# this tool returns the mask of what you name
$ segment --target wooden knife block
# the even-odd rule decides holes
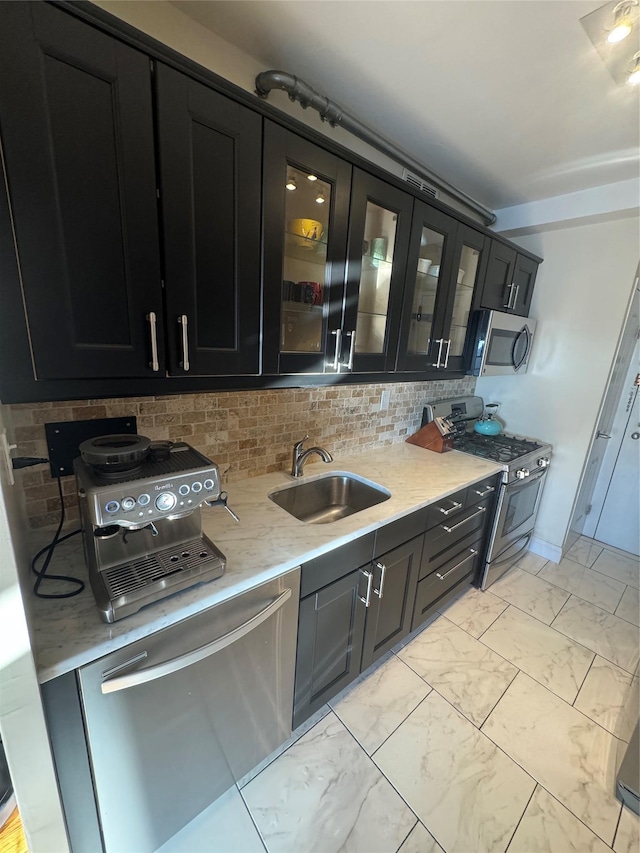
[[[453,435],[442,436],[436,423],[432,421],[424,426],[413,435],[406,439],[406,442],[412,444],[440,453],[447,452],[453,449]]]

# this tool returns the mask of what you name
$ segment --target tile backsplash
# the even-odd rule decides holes
[[[338,387],[292,388],[246,391],[10,405],[17,446],[16,455],[48,457],[44,423],[136,415],[139,433],[154,439],[185,440],[219,464],[223,483],[231,488],[234,481],[286,468],[289,463],[293,444],[308,433],[312,443],[326,447],[338,462],[341,455],[364,449],[401,442],[420,426],[423,405],[434,400],[474,393],[476,377],[467,377],[458,380],[385,384],[342,385]],[[58,489],[46,466],[23,470],[21,478],[25,493],[27,513],[31,527],[41,527],[56,523],[59,517]],[[68,518],[78,518],[74,478],[69,477],[62,480]],[[381,394],[386,389],[390,392],[389,408],[380,411]]]

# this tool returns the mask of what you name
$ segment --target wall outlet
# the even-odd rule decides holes
[[[379,407],[379,411],[388,410],[390,401],[390,397],[391,391],[387,388],[382,390]]]

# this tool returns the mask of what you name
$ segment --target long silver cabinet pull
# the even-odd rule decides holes
[[[448,526],[442,525],[442,527],[447,533],[451,533],[459,527],[465,524],[470,520],[486,512],[486,507],[479,507],[478,511],[467,517],[456,524],[452,526]]]
[[[207,658],[220,651],[244,637],[273,615],[288,601],[292,594],[291,588],[287,588],[281,594],[262,610],[244,623],[214,641],[180,656],[150,667],[103,681],[101,688],[103,695],[136,686],[169,675]]]
[[[381,600],[383,597],[383,592],[386,573],[387,569],[386,565],[378,561],[375,564],[376,568],[379,568],[381,572],[380,579],[379,588],[373,590],[378,596]]]
[[[451,573],[455,571],[461,566],[465,563],[472,558],[477,555],[478,551],[470,548],[470,554],[444,574],[436,573],[436,577],[441,580],[446,579]]]
[[[145,315],[150,327],[151,353],[151,361],[149,365],[154,372],[159,371],[158,348],[157,345],[157,317],[155,312],[152,311]]]
[[[336,336],[335,350],[334,354],[334,358],[332,362],[328,362],[328,366],[332,367],[336,372],[339,372],[339,358],[341,347],[341,343],[342,329],[336,329],[331,332],[331,334]]]
[[[451,343],[451,339],[449,339],[445,341],[447,345],[445,356],[443,367],[446,369],[448,365],[449,356]]]
[[[351,338],[350,343],[350,348],[348,361],[346,366],[348,370],[353,370],[354,359],[355,347],[356,333],[354,329],[353,331],[345,333]]]
[[[513,303],[511,307],[515,309],[518,299],[520,285],[519,284],[515,286],[515,295],[513,299]]]
[[[435,339],[434,342],[439,344],[439,346],[437,362],[431,366],[436,368],[440,368],[441,364],[440,365],[441,360],[442,350],[444,343],[444,339]]]
[[[373,579],[373,573],[367,571],[361,570],[361,574],[367,578],[367,588],[365,597],[358,595],[359,599],[364,603],[367,608],[370,606],[371,595]]]
[[[514,285],[513,281],[512,283],[508,284],[507,287],[509,291],[509,294],[508,299],[506,303],[503,303],[503,307],[507,309],[511,308],[511,302]]]
[[[190,367],[189,360],[188,324],[188,318],[186,314],[183,314],[178,317],[178,322],[181,326],[182,353],[183,359],[180,365],[185,371],[189,371]]]
[[[462,508],[463,504],[458,502],[453,501],[451,506],[447,511],[443,507],[439,507],[439,511],[446,516],[452,512],[458,509]]]
[[[495,491],[495,487],[491,486],[484,490],[485,491],[474,490],[475,494],[481,497],[483,497]]]

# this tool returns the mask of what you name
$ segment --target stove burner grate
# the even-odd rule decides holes
[[[490,436],[484,436],[474,432],[468,432],[455,436],[454,441],[454,449],[502,463],[508,463],[525,456],[541,447],[540,443],[533,441],[504,435]]]

